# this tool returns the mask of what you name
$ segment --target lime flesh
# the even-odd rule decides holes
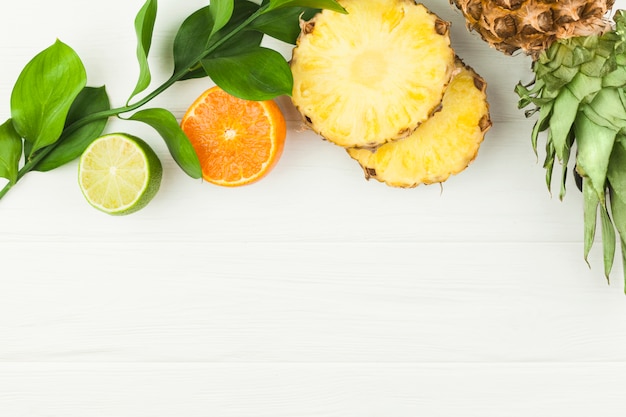
[[[145,207],[154,197],[159,189],[162,177],[162,166],[157,156],[147,143],[136,137],[127,134],[113,133],[98,138],[89,145],[80,157],[78,168],[78,176],[80,189],[88,202],[94,207],[111,215],[126,215],[137,211]]]

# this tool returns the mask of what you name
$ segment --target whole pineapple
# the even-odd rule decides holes
[[[613,265],[617,243],[621,245],[622,259],[626,259],[626,14],[619,10],[611,23],[607,15],[613,6],[614,0],[449,0],[463,12],[470,30],[477,31],[487,43],[508,55],[520,49],[532,58],[533,81],[525,85],[520,82],[515,89],[519,97],[519,108],[533,107],[525,112],[527,117],[538,116],[531,134],[532,145],[536,153],[540,136],[545,138],[545,156],[546,182],[550,189],[555,164],[561,165],[560,198],[565,196],[567,173],[573,171],[584,197],[584,256],[586,260],[594,241],[597,225],[601,224],[605,274],[608,280]],[[626,291],[626,266],[624,276]]]
[[[535,106],[527,114],[539,114],[531,135],[533,146],[536,152],[540,133],[546,133],[546,156],[544,164],[547,183],[550,187],[555,162],[563,166],[561,178],[561,199],[565,194],[566,177],[571,154],[574,153],[574,172],[580,179],[584,200],[584,254],[586,258],[593,244],[599,213],[602,226],[602,239],[604,251],[605,273],[608,279],[613,263],[616,245],[616,230],[620,237],[623,258],[626,258],[626,192],[626,15],[620,11],[615,17],[616,28],[601,35],[565,39],[556,42],[534,62],[535,80],[529,85],[518,84],[516,91],[520,97],[520,107]]]
[[[556,40],[597,34],[610,29],[610,24],[603,18],[613,5],[614,0],[449,0],[463,12],[470,30],[478,32],[485,41],[502,52],[511,54],[520,49],[532,56],[545,50]]]

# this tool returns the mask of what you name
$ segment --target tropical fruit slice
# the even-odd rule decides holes
[[[78,179],[80,188],[87,201],[94,207],[110,215],[125,215],[138,211],[147,205],[153,198],[159,189],[162,177],[162,166],[157,156],[147,143],[137,137],[120,133],[104,135],[92,142],[81,155],[78,166]]]
[[[459,60],[457,64],[457,71],[446,90],[440,110],[420,126],[408,137],[382,145],[374,150],[352,148],[348,150],[349,155],[361,165],[367,178],[373,178],[395,187],[414,187],[420,184],[430,184],[446,181],[448,177],[462,171],[475,159],[486,132],[491,125],[486,94],[486,83],[470,68],[466,66]]]
[[[222,186],[239,186],[253,183],[265,177],[276,165],[282,154],[286,137],[286,123],[280,108],[273,100],[259,101],[244,100],[233,96],[216,86],[207,90],[194,101],[185,114],[181,122],[181,127],[191,142],[199,158],[204,180]]]
[[[439,105],[454,68],[454,52],[450,46],[449,24],[438,17],[421,4],[417,4],[412,0],[340,0],[341,5],[349,12],[345,14],[325,10],[306,22],[302,22],[302,32],[293,51],[291,65],[294,81],[292,101],[310,127],[328,141],[344,147],[374,147],[406,136],[427,119]]]

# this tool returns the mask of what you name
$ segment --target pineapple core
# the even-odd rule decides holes
[[[384,85],[380,86],[380,81],[386,78],[388,74],[388,64],[384,53],[378,50],[368,50],[357,55],[354,59],[351,66],[351,78],[369,88],[384,88]]]

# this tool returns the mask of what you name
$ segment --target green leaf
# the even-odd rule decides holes
[[[182,130],[174,115],[166,109],[156,108],[153,108],[140,111],[132,115],[129,119],[145,123],[154,128],[163,138],[174,160],[186,174],[193,178],[201,178],[202,174],[199,159],[193,147],[185,133]]]
[[[570,91],[576,98],[579,103],[601,90],[602,86],[602,79],[598,77],[587,76],[580,71],[572,80],[567,86]]]
[[[233,13],[234,9],[234,0],[211,0],[210,2],[209,9],[213,22],[212,28],[209,37],[210,37],[227,24],[231,17]]]
[[[577,169],[581,176],[588,177],[591,181],[591,185],[597,194],[602,204],[604,204],[605,199],[604,195],[609,164],[617,132],[613,130],[596,124],[589,119],[584,113],[580,113],[576,120],[575,127],[575,132],[578,149],[577,158]]]
[[[348,13],[337,1],[333,0],[269,0],[269,6],[266,10],[266,12],[277,9],[287,7],[304,7],[320,9],[326,9],[341,13]]]
[[[623,142],[624,138],[620,136],[614,146],[609,165],[607,177],[608,179],[608,186],[610,198],[611,212],[614,226],[617,230],[620,238],[622,257],[624,268],[625,292],[626,290],[626,246],[623,241],[626,241],[626,159],[626,149]]]
[[[65,164],[79,157],[89,144],[103,133],[107,123],[107,119],[103,118],[90,123],[67,135],[64,133],[57,144],[52,151],[41,160],[33,169],[37,171],[49,171]],[[107,92],[104,87],[95,88],[93,87],[85,87],[78,96],[72,105],[69,111],[66,123],[66,127],[79,120],[92,114],[110,109],[110,104]]]
[[[597,78],[600,80],[602,79],[598,77],[599,74],[604,75],[603,73],[604,69],[605,71],[607,58],[601,55],[596,53],[591,60],[584,63],[580,66],[580,71],[591,78]]]
[[[616,243],[615,230],[608,210],[606,206],[600,206],[600,199],[591,185],[588,178],[583,178],[583,192],[585,203],[584,209],[585,237],[585,261],[589,265],[588,257],[591,247],[593,246],[597,221],[597,217],[598,209],[600,209],[600,217],[602,221],[602,242],[604,265],[604,274],[608,282],[615,257],[615,247]]]
[[[569,156],[569,150],[567,156],[564,162],[563,161],[561,180],[561,185],[559,197],[561,201],[564,199],[566,192],[566,182],[568,170]],[[575,141],[575,136],[573,132],[570,132],[570,135],[568,136],[567,149],[571,149]]]
[[[230,19],[225,26],[218,31],[217,35],[211,39],[206,44],[206,49],[211,48],[217,44],[223,42],[223,38],[231,36],[234,32],[241,30],[240,26],[254,14],[259,11],[260,5],[254,2],[246,0],[235,0],[234,7],[231,18]]]
[[[143,91],[150,85],[151,79],[151,75],[148,62],[148,56],[151,46],[153,33],[157,12],[157,0],[146,0],[143,6],[138,13],[134,22],[137,39],[137,46],[136,53],[140,70],[138,82],[128,101],[130,101],[134,96]]]
[[[608,282],[614,260],[616,244],[616,238],[615,229],[609,215],[607,207],[606,206],[601,208],[602,231],[603,253],[604,266],[605,276]]]
[[[552,180],[554,165],[556,157],[554,147],[551,140],[547,140],[546,143],[546,155],[543,166],[546,171],[545,178],[546,186],[551,193],[552,185]]]
[[[626,82],[626,67],[620,66],[613,71],[602,78],[602,83],[603,87],[622,87]]]
[[[204,77],[206,74],[199,61],[203,55],[207,43],[212,31],[213,23],[213,19],[208,6],[198,10],[185,19],[178,31],[174,40],[173,50],[174,58],[174,74],[184,71],[189,72],[181,80]]]
[[[283,42],[295,45],[301,30],[299,22],[300,16],[309,9],[298,7],[292,8],[283,8],[263,14],[254,20],[251,25],[251,28],[257,30]]]
[[[231,57],[247,53],[255,50],[259,48],[263,39],[263,33],[257,31],[245,30],[238,33],[226,41],[215,50],[208,55],[209,59],[224,57]]]
[[[534,98],[539,92],[543,85],[542,83],[540,84],[536,79],[533,84],[525,85],[520,82],[515,86],[514,91],[520,98],[518,102],[518,108],[520,109],[524,108],[533,103]]]
[[[538,141],[539,133],[544,131],[548,129],[553,107],[553,100],[541,106],[539,110],[539,116],[533,128],[531,135],[531,142],[533,150],[537,155],[537,145]]]
[[[15,129],[11,119],[10,119],[0,126],[0,177],[8,179],[11,184],[17,182],[18,177],[19,163],[22,153],[22,139]]]
[[[11,114],[16,131],[26,140],[33,144],[27,157],[41,148],[50,145],[58,140],[63,130],[67,114],[74,100],[86,84],[86,71],[78,55],[67,45],[57,40],[54,44],[38,54],[27,64],[19,76],[11,94]]]
[[[609,196],[611,208],[611,212],[614,226],[617,230],[620,236],[620,240],[622,252],[622,259],[624,267],[624,288],[626,292],[626,246],[624,242],[626,241],[626,202],[620,198],[620,197],[613,193],[613,189],[609,186]]]
[[[221,51],[227,51],[235,46],[241,48],[248,46],[257,46],[261,42],[248,44],[251,40],[243,30],[225,41],[221,39],[222,45],[215,46],[222,34],[230,32],[260,8],[257,4],[247,1],[236,1],[231,19],[216,35],[211,37],[214,22],[208,5],[194,12],[182,23],[175,37],[173,50],[174,58],[174,74],[187,72],[180,80],[206,77],[207,75],[200,61],[210,54],[215,54]]]
[[[615,130],[626,128],[626,108],[624,107],[623,94],[620,89],[612,88],[605,88],[598,92],[588,105],[583,106],[583,110],[587,116],[596,124]]]
[[[579,72],[579,68],[577,67],[559,66],[555,70],[551,72],[551,76],[555,78],[555,85],[559,87],[559,88],[563,85],[570,83],[575,77]]]
[[[624,141],[626,138],[622,136],[619,136],[612,151],[607,173],[607,177],[613,192],[620,196],[626,202],[626,149]],[[624,236],[625,240],[626,236]]]
[[[601,205],[601,199],[588,177],[583,177],[583,184],[584,208],[584,259],[588,264],[588,255],[594,242],[595,233],[597,221],[597,213],[599,208],[601,216],[603,253],[604,271],[608,282],[615,256],[616,240],[615,227],[612,220],[606,205]],[[619,198],[614,194],[611,198],[611,204],[613,204],[613,199]],[[618,212],[618,219],[620,215]]]
[[[620,240],[621,251],[622,257],[622,265],[626,265],[626,244],[624,240]],[[623,277],[624,283],[624,291],[626,294],[626,267],[624,267]]]
[[[569,89],[563,89],[557,97],[554,102],[552,113],[558,117],[550,117],[550,128],[557,157],[561,163],[565,162],[569,154],[569,149],[567,145],[567,140],[572,128],[578,109],[579,102]]]
[[[210,39],[206,47],[205,55],[205,59],[210,58],[233,56],[239,55],[256,49],[260,46],[263,39],[263,33],[252,29],[248,26],[240,30],[234,30],[253,14],[258,9],[258,5],[245,0],[241,0],[235,3],[235,10],[231,19],[225,27],[221,29],[216,36]]]
[[[203,65],[207,73],[216,84],[231,95],[248,100],[267,100],[282,95],[291,95],[293,84],[292,74],[289,65],[283,56],[279,52],[267,48],[260,47],[240,55],[229,57],[221,57],[204,60]]]
[[[597,194],[594,189],[590,186],[588,178],[583,178],[583,186],[582,186],[584,201],[584,208],[583,212],[584,216],[584,258],[588,265],[588,256],[594,243],[596,227],[597,225],[597,214],[600,201]]]

